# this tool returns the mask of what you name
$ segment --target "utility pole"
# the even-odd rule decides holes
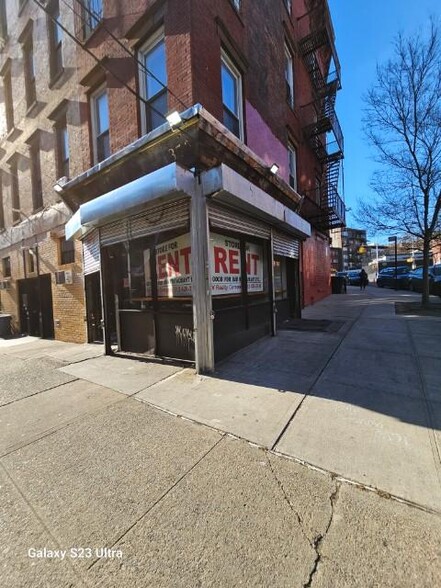
[[[395,267],[395,276],[394,281],[395,287],[394,285],[395,290],[398,290],[398,285],[397,266],[397,238],[398,237],[394,236],[393,237],[389,237],[388,240],[390,242],[394,242],[394,249],[395,263],[394,261]]]

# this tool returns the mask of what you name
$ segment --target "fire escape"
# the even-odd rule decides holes
[[[345,226],[345,205],[339,194],[339,179],[344,150],[344,141],[342,131],[335,111],[336,93],[341,88],[340,75],[340,66],[334,43],[334,37],[327,0],[305,0],[307,13],[299,19],[300,42],[299,47],[304,64],[309,74],[313,91],[312,101],[302,107],[304,120],[303,130],[305,137],[321,165],[322,173],[313,189],[307,191],[302,210],[310,222],[322,231]]]

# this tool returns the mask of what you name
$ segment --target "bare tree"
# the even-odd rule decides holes
[[[388,232],[401,237],[407,236],[418,240],[422,243],[423,257],[423,287],[422,304],[429,304],[429,284],[428,269],[431,244],[441,236],[441,32],[439,24],[431,20],[428,32],[408,37],[399,34],[395,42],[393,58],[385,64],[377,66],[377,81],[365,98],[366,106],[364,121],[366,135],[375,149],[380,166],[371,183],[377,197],[370,201],[360,201],[357,212],[357,219],[377,232]]]

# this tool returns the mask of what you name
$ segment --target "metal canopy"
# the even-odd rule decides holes
[[[81,238],[91,230],[109,223],[120,218],[134,215],[139,212],[149,204],[159,204],[186,196],[191,197],[194,190],[194,175],[176,164],[172,163],[83,204],[68,222],[65,229],[66,239]]]
[[[203,173],[202,178],[204,194],[219,202],[223,202],[232,207],[240,209],[249,214],[298,237],[304,239],[311,236],[311,225],[294,211],[275,199],[263,190],[227,166],[223,164],[218,167]]]

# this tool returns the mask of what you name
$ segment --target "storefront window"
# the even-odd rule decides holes
[[[213,296],[235,296],[240,295],[242,291],[241,264],[241,251],[239,239],[232,238],[213,233],[210,234],[210,275],[211,291]]]
[[[278,258],[276,257],[274,260],[274,280],[275,300],[282,300],[287,298],[287,291],[286,268],[286,259],[282,257]]]
[[[264,271],[265,265],[265,260],[264,249],[262,246],[255,243],[250,243],[248,242],[245,244],[246,256],[247,289],[248,294],[262,294],[268,291],[267,285],[266,272]]]
[[[158,298],[163,299],[183,298],[192,296],[191,255],[190,235],[186,234],[158,244],[155,249]]]

